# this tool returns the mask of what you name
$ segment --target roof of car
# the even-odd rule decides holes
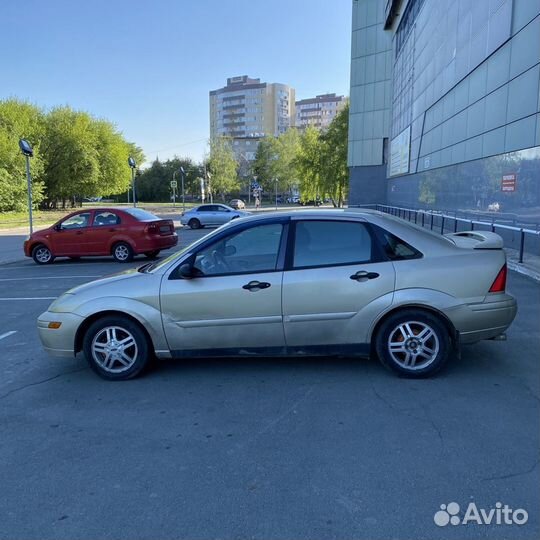
[[[421,250],[427,249],[432,250],[438,248],[445,252],[455,248],[455,244],[443,236],[414,224],[388,214],[375,210],[364,208],[344,208],[340,209],[307,209],[278,212],[267,212],[253,213],[248,216],[233,220],[231,225],[253,220],[269,220],[277,217],[306,218],[348,218],[364,220],[379,226],[387,230]]]

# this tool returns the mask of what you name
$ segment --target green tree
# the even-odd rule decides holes
[[[314,127],[308,126],[301,137],[298,152],[296,159],[296,165],[299,177],[299,186],[302,200],[313,200],[322,194],[321,163],[322,161],[322,145],[320,132]]]
[[[136,191],[138,200],[148,202],[167,202],[171,200],[172,191],[170,183],[173,179],[177,181],[177,201],[181,200],[181,181],[182,177],[179,168],[183,167],[185,174],[185,183],[184,181],[185,194],[189,197],[193,197],[198,195],[200,191],[200,183],[198,179],[202,175],[201,166],[194,163],[191,159],[174,157],[173,159],[162,162],[156,159],[151,166],[144,170],[136,179]]]
[[[37,206],[43,198],[43,177],[44,161],[40,149],[41,142],[43,137],[45,122],[43,111],[34,105],[13,99],[0,101],[0,211],[24,211],[27,206],[27,187],[25,157],[21,154],[18,143],[20,138],[28,139],[33,146],[34,156],[30,161],[33,184],[33,201]]]
[[[226,199],[226,195],[241,188],[237,173],[238,164],[233,153],[232,146],[230,139],[225,137],[216,137],[210,141],[210,151],[207,165],[207,169],[210,174],[210,179],[207,185],[210,197],[218,194],[224,202]]]
[[[349,185],[349,171],[347,163],[349,106],[348,103],[338,113],[331,123],[326,132],[321,135],[321,154],[320,159],[321,175],[320,194],[324,197],[328,196],[335,207],[342,207],[347,196]]]

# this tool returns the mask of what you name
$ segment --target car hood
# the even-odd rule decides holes
[[[127,301],[138,301],[148,304],[159,304],[159,289],[162,275],[153,273],[142,273],[133,268],[125,271],[80,285],[67,291],[59,297],[49,306],[48,310],[54,312],[69,312],[76,313],[80,312],[83,306],[98,303],[108,309],[116,309],[120,303]]]
[[[68,294],[78,294],[86,291],[90,289],[96,290],[100,287],[106,287],[118,282],[139,277],[143,275],[135,269],[130,269],[97,279],[75,287],[65,292]]]

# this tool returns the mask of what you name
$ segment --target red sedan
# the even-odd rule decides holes
[[[25,255],[33,258],[37,264],[49,264],[57,257],[78,258],[84,256],[98,256],[111,255],[119,262],[129,262],[136,254],[143,254],[150,258],[156,257],[161,250],[176,246],[178,239],[172,220],[163,220],[144,210],[137,208],[116,209],[112,208],[99,208],[78,211],[70,214],[49,228],[35,232],[24,242]]]

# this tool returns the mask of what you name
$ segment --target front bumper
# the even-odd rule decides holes
[[[500,295],[491,295],[487,297],[485,302],[474,304],[463,305],[447,314],[457,330],[459,334],[459,341],[464,344],[477,342],[481,340],[491,339],[498,336],[507,330],[513,321],[517,313],[517,301],[511,296],[505,293]]]
[[[46,311],[39,316],[37,323],[39,337],[47,353],[56,357],[75,357],[75,337],[78,329],[84,318],[78,315],[71,313],[58,313]],[[52,322],[61,322],[60,328],[52,329],[47,326]]]

